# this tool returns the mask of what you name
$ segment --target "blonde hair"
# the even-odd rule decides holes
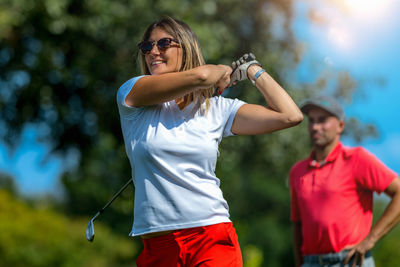
[[[155,28],[161,28],[178,41],[182,49],[182,64],[179,71],[185,71],[205,64],[201,51],[198,39],[196,35],[186,23],[168,16],[164,16],[159,20],[154,22],[148,26],[143,36],[141,41],[148,41],[152,32]],[[215,90],[214,86],[209,88],[196,90],[184,96],[185,105],[186,105],[194,101],[199,103],[206,102],[206,112],[208,111],[210,104],[209,100],[212,96]],[[139,53],[139,58],[141,66],[141,70],[143,74],[147,75],[151,74],[147,66],[144,53]]]

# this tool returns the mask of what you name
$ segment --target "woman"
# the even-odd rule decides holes
[[[197,38],[190,28],[185,23],[169,17],[165,17],[147,27],[139,47],[143,75],[130,79],[119,88],[117,98],[126,150],[131,165],[135,188],[134,226],[130,235],[143,237],[144,249],[137,259],[137,266],[242,266],[242,258],[236,233],[229,218],[228,206],[219,187],[220,180],[214,174],[218,152],[218,145],[224,136],[243,134],[262,134],[293,126],[301,122],[302,114],[291,98],[261,67],[255,59],[242,58],[235,64],[235,80],[231,80],[232,68],[225,65],[212,65],[204,63]],[[216,87],[220,95],[230,84],[248,77],[254,82],[256,86],[264,96],[269,107],[248,104],[237,99],[233,100],[219,96],[212,96]]]

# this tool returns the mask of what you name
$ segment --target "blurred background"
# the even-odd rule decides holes
[[[135,266],[135,260],[142,247],[140,239],[128,237],[133,219],[133,186],[126,190],[95,222],[96,235],[94,243],[89,243],[84,236],[87,223],[110,199],[130,177],[130,167],[124,148],[115,98],[116,91],[123,82],[139,74],[136,46],[146,26],[162,15],[170,15],[187,22],[198,35],[206,62],[228,64],[246,52],[253,52],[266,69],[290,94],[299,105],[308,97],[320,94],[334,95],[343,103],[346,113],[346,133],[343,139],[344,145],[365,147],[396,172],[400,174],[400,128],[398,119],[400,92],[400,17],[400,2],[395,0],[219,0],[113,0],[0,0],[0,266]],[[293,266],[289,193],[287,182],[289,169],[297,161],[309,155],[310,150],[305,121],[298,126],[272,134],[252,137],[246,136],[226,138],[221,144],[219,161],[216,170],[238,234],[246,267],[269,266]],[[377,266],[398,266],[400,231],[398,226],[378,243],[373,251]],[[262,96],[246,80],[226,92],[225,96],[263,104]],[[380,214],[388,199],[379,195],[375,202],[375,215]]]

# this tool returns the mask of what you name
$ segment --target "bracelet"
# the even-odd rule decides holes
[[[262,73],[266,72],[265,69],[261,69],[258,71],[257,72],[254,76],[253,80],[251,80],[254,86],[256,81]]]

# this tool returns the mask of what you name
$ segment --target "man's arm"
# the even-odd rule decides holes
[[[387,188],[385,191],[386,194],[391,197],[391,201],[386,208],[383,214],[372,228],[370,232],[365,239],[355,246],[353,247],[349,247],[350,251],[347,258],[345,262],[346,264],[354,255],[355,259],[352,266],[356,266],[356,263],[360,263],[360,267],[361,266],[365,256],[365,253],[373,248],[375,244],[397,224],[400,220],[400,180],[397,176],[393,181]]]
[[[296,267],[300,267],[303,262],[303,260],[301,250],[302,242],[303,238],[302,237],[301,222],[293,222],[293,244],[295,264]]]

